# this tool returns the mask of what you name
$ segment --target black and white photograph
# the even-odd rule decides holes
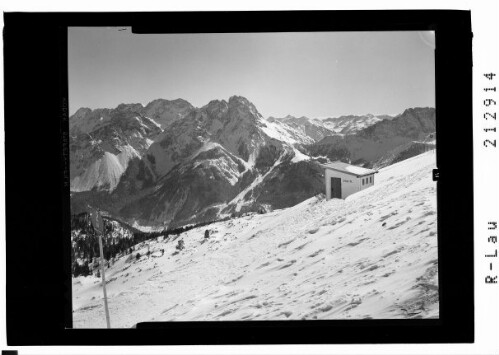
[[[71,221],[71,247],[72,318],[74,328],[131,328],[142,322],[409,319],[439,319],[439,290],[437,230],[437,188],[431,172],[436,168],[435,39],[434,31],[384,31],[136,34],[128,27],[69,27],[68,34],[69,165]]]

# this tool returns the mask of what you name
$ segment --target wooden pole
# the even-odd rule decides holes
[[[108,305],[106,288],[105,271],[103,252],[102,238],[102,234],[100,232],[99,234],[99,244],[100,250],[101,268],[102,282],[104,298],[105,312],[107,328],[111,328],[110,323],[110,319]]]
[[[100,210],[92,208],[88,206],[91,211],[90,212],[91,221],[95,231],[98,235],[99,242],[100,256],[100,261],[104,299],[105,312],[107,328],[111,328],[110,321],[108,305],[106,288],[105,271],[104,258],[103,251],[102,236],[105,232],[104,222],[101,215]]]

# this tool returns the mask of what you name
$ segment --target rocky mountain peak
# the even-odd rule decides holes
[[[160,125],[164,129],[171,125],[174,122],[185,117],[190,113],[195,110],[194,106],[185,100],[181,99],[170,100],[162,99],[156,99],[147,104],[145,108],[142,111],[143,115],[152,119]]]
[[[418,107],[407,109],[401,114],[390,120],[384,120],[380,121],[375,124],[368,127],[359,132],[359,136],[374,138],[378,139],[397,136],[408,137],[414,139],[418,139],[427,134],[435,131],[435,109],[427,107],[425,108]]]
[[[144,108],[142,104],[138,103],[127,104],[121,103],[123,104],[118,105],[115,110],[119,112],[127,112],[125,113],[133,112],[137,112],[137,113],[141,112],[143,108]]]
[[[69,118],[73,120],[82,118],[90,114],[91,114],[92,110],[89,108],[84,107],[80,108]]]
[[[234,95],[230,97],[228,102],[230,106],[231,105],[244,105],[248,106],[253,105],[248,99],[242,96]]]
[[[96,109],[92,110],[89,108],[81,108],[74,113],[69,119],[69,126],[70,134],[73,135],[86,134],[91,132],[95,129],[101,126],[106,124],[110,119],[110,114],[112,110],[108,109]]]
[[[228,109],[228,102],[224,100],[211,100],[208,104],[202,107],[202,110],[204,110],[212,114],[215,113],[226,112]]]
[[[161,108],[168,107],[176,107],[180,108],[184,107],[193,108],[193,106],[187,101],[183,99],[179,98],[174,100],[170,100],[159,98],[149,102],[145,107],[145,111],[150,110],[156,108],[163,107]]]
[[[408,115],[434,114],[435,110],[434,108],[428,107],[416,107],[412,108],[409,108],[405,110],[404,111],[400,116]]]
[[[249,120],[248,119],[254,123],[256,123],[258,119],[263,118],[263,117],[258,111],[254,105],[247,98],[240,96],[231,96],[228,101],[229,111],[229,115],[231,119],[236,118],[240,119]]]

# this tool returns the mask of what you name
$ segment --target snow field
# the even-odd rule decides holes
[[[253,215],[197,228],[166,240],[158,240],[142,243],[132,255],[121,258],[106,272],[107,286],[112,327],[129,327],[143,321],[272,320],[329,319],[438,318],[437,231],[435,183],[431,180],[431,171],[435,166],[435,152],[428,152],[382,169],[376,174],[374,186],[341,200],[326,201],[320,197],[313,197],[293,207],[261,215]],[[100,280],[91,276],[73,279],[73,319],[75,328],[91,328],[106,327]],[[177,253],[175,247],[179,238],[185,242],[185,249]],[[210,239],[204,239],[205,229],[210,230]],[[139,260],[134,259],[137,252],[143,255]],[[153,253],[145,258],[148,248]]]

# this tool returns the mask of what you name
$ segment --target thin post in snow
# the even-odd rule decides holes
[[[91,221],[95,231],[97,232],[99,241],[101,274],[104,298],[105,313],[107,328],[111,328],[107,297],[106,286],[105,273],[104,258],[103,251],[102,236],[105,230],[103,220],[101,215],[100,210],[96,210],[92,208],[91,211]]]
[[[101,269],[102,280],[104,299],[105,311],[107,328],[111,328],[110,323],[110,319],[108,305],[106,288],[105,271],[103,252],[102,237],[102,233],[99,233],[99,249],[100,247]]]

